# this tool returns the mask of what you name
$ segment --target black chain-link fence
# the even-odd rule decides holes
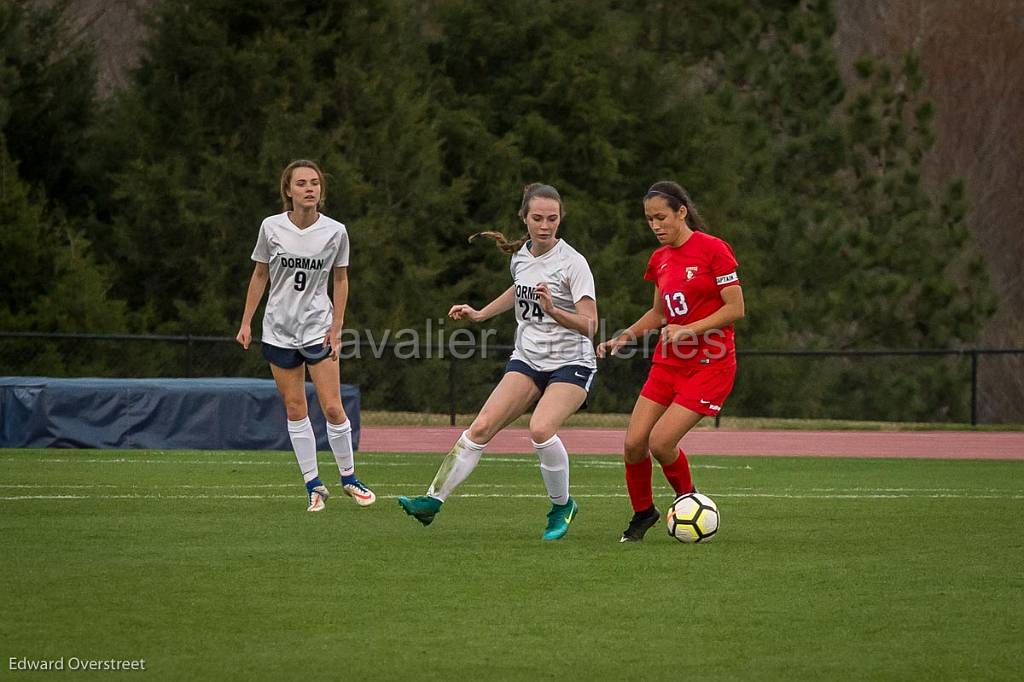
[[[749,417],[969,423],[1024,423],[1024,405],[1017,403],[1008,408],[987,390],[985,376],[1024,377],[1024,349],[900,350],[740,350],[738,379],[725,409],[730,416]],[[247,353],[230,337],[32,333],[0,332],[0,373],[11,376],[96,377],[269,377],[269,372],[256,341]],[[379,343],[363,338],[343,343],[341,373],[343,382],[360,386],[363,410],[444,413],[471,413],[477,411],[501,376],[512,346],[472,342],[458,346]],[[629,413],[650,366],[649,352],[637,347],[633,353],[600,362],[590,401],[591,413]]]

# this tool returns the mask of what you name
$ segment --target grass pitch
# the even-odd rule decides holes
[[[710,545],[685,546],[669,538],[659,523],[641,545],[617,543],[630,513],[617,457],[572,456],[572,488],[582,510],[566,538],[553,544],[540,541],[548,505],[534,457],[488,456],[427,529],[402,513],[393,497],[423,492],[443,455],[359,454],[359,476],[378,493],[378,504],[361,510],[334,485],[325,512],[310,515],[291,453],[3,450],[0,454],[0,594],[5,595],[0,630],[4,670],[16,659],[146,659],[146,679],[682,679],[880,678],[1017,679],[1024,666],[1024,534],[1024,462],[693,457],[697,484],[721,507],[722,530]],[[672,497],[656,468],[656,501],[664,513]],[[321,473],[336,471],[332,459],[321,453]]]

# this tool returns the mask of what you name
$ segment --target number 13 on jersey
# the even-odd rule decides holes
[[[678,317],[685,316],[688,312],[688,306],[683,292],[673,292],[672,294],[663,294],[667,313],[672,316]]]

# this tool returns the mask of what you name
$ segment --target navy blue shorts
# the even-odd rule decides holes
[[[589,394],[592,383],[597,370],[580,365],[567,365],[552,371],[537,371],[524,362],[516,359],[509,359],[505,372],[515,372],[523,374],[530,378],[542,393],[550,383],[568,383],[582,387]],[[587,405],[586,400],[580,409],[585,409]]]
[[[297,349],[277,347],[263,341],[262,346],[262,355],[269,363],[284,369],[292,369],[304,364],[314,365],[330,356],[330,347],[323,342]]]

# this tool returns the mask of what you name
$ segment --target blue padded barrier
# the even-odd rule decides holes
[[[169,449],[291,450],[284,407],[272,379],[218,378],[184,379],[71,379],[38,377],[0,377],[0,447],[116,448]],[[357,386],[341,385],[343,406],[351,421],[353,446],[358,448],[360,394]],[[306,383],[307,400],[319,450],[329,450],[324,419],[311,382]]]

